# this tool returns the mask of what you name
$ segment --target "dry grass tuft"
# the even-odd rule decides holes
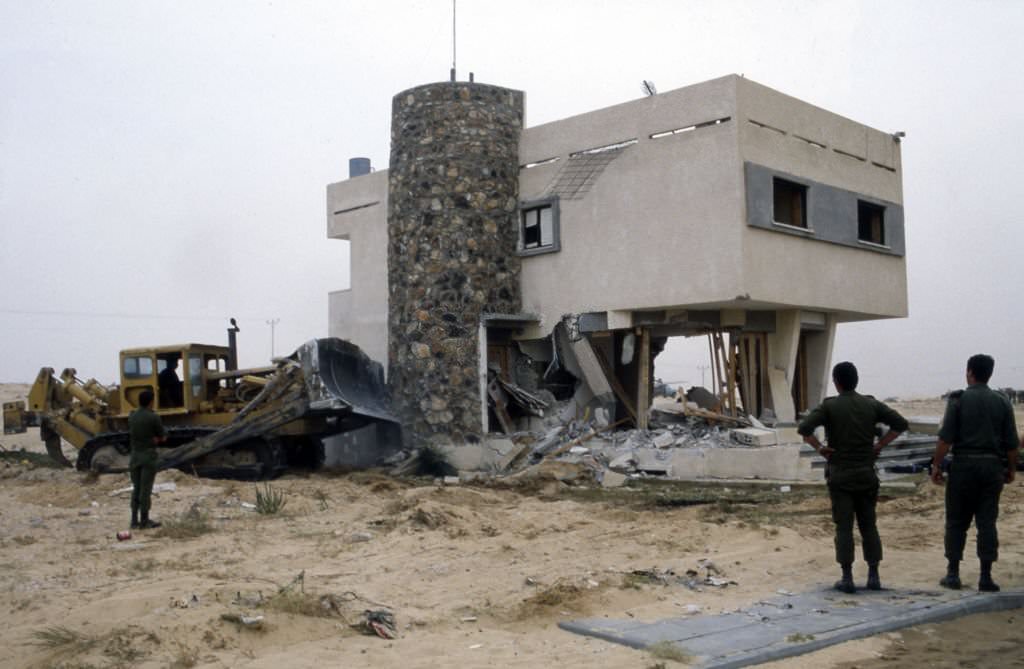
[[[521,602],[512,613],[514,620],[524,620],[566,610],[580,611],[583,598],[587,596],[586,589],[566,579],[559,579],[549,586],[541,588],[535,593]]]
[[[156,531],[156,536],[174,539],[188,539],[198,537],[214,531],[213,527],[209,521],[209,517],[198,504],[193,504],[189,510],[177,518],[164,521],[162,526]]]
[[[329,602],[325,602],[324,598],[311,593],[292,591],[285,591],[267,599],[263,605],[264,609],[295,615],[311,617],[331,617],[336,614]]]
[[[85,650],[96,643],[96,639],[85,634],[64,626],[56,625],[33,632],[31,644],[51,649],[73,648],[77,650]]]
[[[692,661],[692,657],[672,642],[668,641],[662,641],[647,647],[648,652],[656,659],[674,661],[672,662],[687,663]]]

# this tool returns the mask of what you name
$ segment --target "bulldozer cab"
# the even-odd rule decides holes
[[[196,344],[185,345],[123,350],[120,355],[122,412],[126,415],[139,406],[139,397],[144,390],[152,391],[155,398],[153,409],[160,414],[183,414],[199,411],[201,403],[212,399],[216,396],[222,382],[219,378],[212,378],[228,368],[229,351],[226,347]]]

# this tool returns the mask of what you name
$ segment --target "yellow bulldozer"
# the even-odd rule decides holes
[[[160,450],[161,469],[176,467],[202,476],[253,479],[273,478],[289,467],[316,468],[324,463],[323,437],[375,425],[378,443],[401,442],[400,428],[389,408],[381,365],[369,359],[355,344],[334,338],[312,340],[267,367],[238,369],[235,342],[236,327],[229,330],[229,347],[199,344],[126,349],[119,354],[120,384],[109,388],[92,379],[83,382],[72,367],[57,376],[52,368],[41,369],[25,401],[3,404],[4,434],[23,433],[30,427],[38,427],[49,457],[65,466],[73,465],[63,453],[62,441],[77,449],[76,468],[84,471],[107,472],[127,471],[129,454],[128,417],[138,406],[140,393],[150,389],[156,398],[153,407],[164,423],[169,438]]]

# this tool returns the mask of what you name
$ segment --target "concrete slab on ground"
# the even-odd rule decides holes
[[[561,629],[641,649],[663,642],[672,643],[694,658],[697,666],[703,669],[731,669],[749,666],[815,651],[838,643],[921,624],[938,622],[978,613],[1024,608],[1024,591],[992,593],[887,589],[880,591],[858,590],[857,594],[847,595],[825,587],[814,591],[756,602],[746,608],[713,616],[693,616],[649,622],[600,618],[578,620],[560,623]]]

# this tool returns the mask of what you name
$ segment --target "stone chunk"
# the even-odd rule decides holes
[[[676,439],[673,433],[667,431],[657,435],[653,441],[654,446],[661,448],[667,448],[671,446],[675,443]]]
[[[632,452],[627,452],[612,459],[608,466],[610,470],[622,472],[630,472],[635,470],[637,462]]]
[[[730,438],[735,442],[751,446],[765,446],[776,445],[778,442],[777,433],[773,430],[758,428],[737,428],[730,431]]]
[[[618,472],[608,470],[604,472],[601,483],[603,487],[607,488],[620,487],[624,485],[627,480],[627,476]]]

